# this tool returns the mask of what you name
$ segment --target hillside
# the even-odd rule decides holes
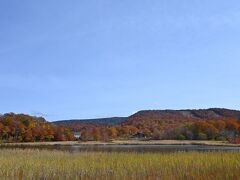
[[[140,111],[128,117],[127,122],[126,120],[123,124],[127,125],[140,126],[144,126],[149,128],[153,128],[154,124],[158,124],[173,125],[199,121],[204,120],[220,120],[233,119],[240,120],[240,111],[226,109],[216,108],[212,108],[210,109],[203,109],[195,110],[197,109],[189,110],[148,110]]]
[[[74,120],[53,122],[56,124],[64,126],[80,132],[82,134],[81,138],[84,140],[105,140],[119,138],[137,138],[164,139],[201,139],[203,140],[208,139],[217,140],[233,137],[240,135],[240,111],[216,108],[212,108],[210,109],[188,110],[148,110],[140,111],[126,118],[110,118],[87,120]]]
[[[101,125],[101,124],[104,125],[114,125],[119,124],[128,119],[126,118],[128,117],[112,117],[108,118],[104,118],[88,119],[76,119],[66,120],[62,120],[51,122],[57,125],[65,125],[69,124],[67,125],[74,124],[84,124],[93,123]]]
[[[82,140],[100,140],[107,141],[111,139],[156,139],[207,140],[224,140],[235,139],[240,136],[240,111],[225,109],[213,108],[211,109],[189,110],[148,110],[140,111],[128,117],[118,117],[94,119],[68,120],[58,121],[50,123],[41,117],[36,117],[23,114],[17,114],[11,113],[0,115],[0,142],[19,142],[42,141],[54,141],[73,140],[74,138],[71,130],[80,132]]]
[[[201,120],[205,119],[206,120],[230,118],[240,119],[240,111],[220,108],[211,108],[209,109],[203,109],[195,110],[197,109],[189,110],[146,110],[140,111],[135,114],[131,115],[128,119],[133,120],[148,120],[146,119],[155,120]]]
[[[125,117],[110,117],[112,118],[107,118],[89,119],[81,119],[63,120],[51,122],[54,124],[58,126],[62,126],[68,128],[69,128],[73,131],[80,131],[80,132],[86,129],[88,130],[86,131],[90,131],[91,129],[95,129],[96,127],[101,128],[99,127],[103,128],[108,126],[112,126],[120,124],[128,119]]]

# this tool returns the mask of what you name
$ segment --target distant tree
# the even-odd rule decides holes
[[[187,138],[182,134],[178,134],[176,138],[178,140],[185,140]]]
[[[101,139],[100,129],[99,128],[95,128],[93,131],[93,140],[97,141]]]
[[[200,140],[207,140],[207,138],[208,138],[206,134],[202,133],[198,133],[198,135],[197,139]]]
[[[194,139],[194,135],[193,135],[192,131],[188,130],[186,130],[184,134],[187,140],[193,140]]]
[[[116,138],[118,133],[116,128],[115,127],[111,127],[110,129],[109,127],[109,136],[113,139],[115,139]]]
[[[33,137],[32,132],[31,130],[27,130],[24,134],[24,139],[26,142],[30,142],[34,141]]]
[[[163,138],[164,132],[164,130],[160,129],[162,130],[160,130],[156,128],[154,128],[152,135],[153,139],[159,140]]]

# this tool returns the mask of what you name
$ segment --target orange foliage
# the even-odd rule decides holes
[[[72,132],[68,129],[64,127],[59,127],[50,123],[47,122],[44,118],[40,117],[35,117],[23,114],[19,114],[9,113],[1,116],[0,117],[0,140],[6,142],[23,142],[44,141],[57,141],[70,140],[74,140],[74,138]]]

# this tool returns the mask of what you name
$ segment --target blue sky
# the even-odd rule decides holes
[[[73,0],[69,1],[57,0],[44,0],[40,1],[22,0],[1,0],[0,6],[0,113],[8,112],[25,113],[36,115],[42,115],[49,120],[77,118],[92,118],[114,116],[127,116],[139,110],[146,109],[174,109],[220,107],[240,109],[240,34],[240,1],[210,0],[123,0],[119,1],[107,0]]]

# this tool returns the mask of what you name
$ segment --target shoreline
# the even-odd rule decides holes
[[[232,146],[239,147],[240,145],[238,144],[231,144],[226,141],[209,141],[189,140],[150,140],[146,141],[138,140],[115,140],[107,142],[97,141],[85,141],[87,142],[79,141],[68,141],[48,142],[35,142],[15,143],[2,143],[1,142],[0,147],[3,146],[63,146],[82,145],[92,145],[90,146],[97,145],[196,145],[215,146]]]

